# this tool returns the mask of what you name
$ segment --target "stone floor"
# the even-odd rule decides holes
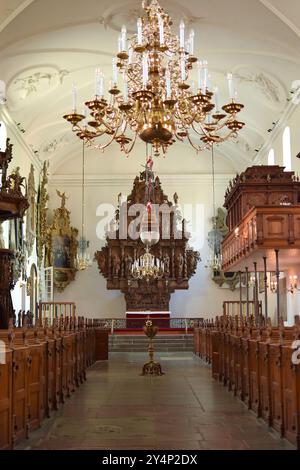
[[[294,447],[260,421],[236,398],[211,378],[211,370],[189,353],[161,353],[156,356],[161,362],[166,375],[152,378],[139,376],[145,356],[139,353],[112,353],[109,362],[98,362],[88,373],[88,379],[53,417],[44,422],[41,429],[35,431],[29,439],[16,448],[21,449],[121,449],[167,450],[226,449],[238,450],[251,449],[294,449]]]

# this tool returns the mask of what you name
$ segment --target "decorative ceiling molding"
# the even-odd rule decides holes
[[[55,68],[57,67],[42,65],[44,66],[32,67],[14,77],[12,82],[9,83],[8,88],[9,94],[18,95],[18,98],[25,100],[32,95],[40,94],[40,96],[46,93],[57,88],[58,86],[63,84],[65,77],[70,74],[70,70]]]
[[[42,168],[43,164],[39,157],[33,151],[27,143],[24,138],[18,127],[17,127],[15,122],[10,115],[6,107],[5,106],[0,109],[0,120],[4,121],[9,130],[9,136],[13,138],[12,143],[14,143],[13,139],[17,141],[28,157],[31,162],[39,172]]]
[[[300,31],[298,27],[291,21],[269,1],[267,0],[259,0],[263,5],[275,15],[287,26],[300,38]]]
[[[86,175],[85,180],[86,187],[119,187],[131,185],[133,180],[136,176],[136,174],[121,175],[102,175]],[[169,175],[163,174],[158,176],[164,185],[176,185],[180,186],[206,184],[210,185],[212,182],[212,174],[187,174]],[[54,187],[82,187],[82,175],[54,175],[49,178],[49,186]],[[221,186],[227,185],[229,181],[233,178],[234,174],[230,173],[231,174],[217,174],[215,177],[215,184]]]
[[[21,13],[30,5],[36,0],[25,0],[21,2],[21,4],[16,8],[11,10],[11,12],[7,15],[5,19],[0,25],[0,34],[20,13]]]
[[[126,24],[128,32],[132,34],[135,33],[136,28],[136,18],[140,17],[143,11],[141,2],[136,0],[124,0],[117,2],[113,2],[110,7],[101,12],[101,16],[99,18],[99,22],[107,29],[108,27],[113,30],[119,32],[123,24]],[[186,5],[182,5],[174,0],[164,0],[163,7],[175,22],[175,23],[179,23],[181,19],[184,19],[185,23],[191,26],[199,23],[205,19],[203,18],[194,16],[191,10],[188,9]]]
[[[273,76],[269,73],[264,70],[256,69],[252,67],[246,66],[236,67],[235,70],[234,75],[238,80],[242,84],[249,84],[255,87],[266,99],[272,106],[277,108],[285,102],[286,95],[286,91],[283,85]]]

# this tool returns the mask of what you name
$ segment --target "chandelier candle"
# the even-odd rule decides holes
[[[73,82],[72,87],[72,108],[74,112],[75,113],[77,109],[77,89],[75,84]]]
[[[205,94],[207,89],[208,77],[208,63],[207,61],[203,61],[202,68],[202,87],[202,93]]]
[[[159,32],[160,40],[160,44],[161,46],[164,45],[164,25],[163,20],[159,14],[158,17]]]
[[[236,102],[236,92],[231,73],[227,76],[230,89],[230,102],[220,108],[219,99],[215,94],[211,84],[207,61],[200,61],[195,54],[195,34],[193,30],[186,34],[184,20],[179,23],[179,36],[173,33],[173,21],[156,0],[143,1],[144,14],[142,18],[138,18],[136,34],[129,38],[124,24],[118,41],[118,51],[112,66],[112,82],[105,95],[104,77],[101,71],[97,68],[95,97],[85,102],[90,112],[87,128],[83,126],[84,115],[77,114],[73,97],[73,113],[63,116],[72,126],[72,130],[86,144],[102,151],[113,143],[119,144],[122,152],[128,155],[133,149],[139,138],[150,146],[153,155],[166,154],[169,148],[177,142],[186,142],[197,152],[210,148],[214,143],[219,144],[230,139],[235,139],[244,125],[237,116],[244,106]],[[194,66],[196,70],[196,87],[192,86]],[[120,87],[118,82],[119,74],[123,82]]]
[[[124,102],[127,103],[128,101],[128,86],[127,81],[124,77]]]
[[[191,30],[189,40],[189,54],[192,56],[194,56],[194,30]]]
[[[167,100],[170,100],[171,98],[171,76],[169,68],[166,71],[166,96]]]
[[[185,46],[185,25],[183,21],[181,21],[180,26],[180,49],[184,50]]]
[[[219,91],[218,87],[215,87],[214,91],[215,103],[215,108],[217,113],[219,113],[220,110],[219,105]]]
[[[123,25],[121,32],[121,52],[126,52],[127,48],[127,31],[125,26]]]
[[[95,71],[95,93],[96,97],[99,97],[103,96],[103,84],[104,86],[103,79],[103,75],[100,69],[98,67]]]
[[[143,44],[143,25],[142,20],[140,17],[137,21],[137,45],[140,46]]]
[[[113,86],[117,86],[118,78],[118,73],[116,60],[114,57],[112,60],[113,75],[112,76],[112,84]]]
[[[143,88],[145,89],[147,85],[148,81],[148,73],[149,69],[148,62],[148,53],[144,53],[143,58]]]
[[[228,79],[229,95],[232,100],[234,100],[236,96],[235,88],[234,83],[233,77],[232,73],[228,73],[227,77]]]
[[[185,59],[184,55],[181,59],[181,77],[183,83],[186,79],[186,66]]]

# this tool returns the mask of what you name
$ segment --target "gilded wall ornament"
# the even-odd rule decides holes
[[[36,227],[37,209],[36,198],[37,192],[35,188],[34,168],[32,164],[30,171],[27,184],[27,193],[26,195],[29,203],[29,207],[26,214],[26,244],[27,252],[28,256],[31,256],[36,236]]]
[[[75,277],[77,269],[76,269],[75,265],[78,243],[77,238],[78,234],[78,230],[70,225],[70,212],[66,207],[66,200],[68,199],[65,193],[57,191],[57,195],[61,198],[61,206],[54,210],[52,225],[47,229],[46,246],[46,266],[52,266],[54,274],[54,287],[61,293]]]
[[[38,191],[37,206],[37,241],[36,246],[38,262],[39,269],[42,266],[44,258],[44,249],[46,241],[47,235],[47,208],[49,197],[47,189],[48,181],[48,172],[49,162],[45,161],[43,166],[40,183]]]

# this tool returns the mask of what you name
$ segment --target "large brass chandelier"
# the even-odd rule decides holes
[[[138,258],[140,259],[135,260],[132,266],[132,277],[135,279],[141,279],[139,280],[146,279],[147,283],[152,279],[159,279],[163,277],[164,273],[164,263],[154,256],[150,251],[150,247],[148,244],[145,249],[145,253]]]
[[[228,74],[230,102],[220,109],[218,89],[211,86],[207,61],[199,61],[194,53],[194,30],[186,38],[185,25],[181,20],[178,36],[172,33],[172,20],[159,4],[157,0],[143,1],[144,17],[137,19],[137,33],[128,38],[126,27],[122,26],[117,57],[113,59],[112,79],[106,97],[104,74],[97,68],[95,80],[95,97],[85,103],[82,114],[77,113],[77,92],[74,84],[72,94],[73,112],[63,117],[70,123],[77,136],[88,144],[103,151],[115,141],[127,156],[132,150],[138,137],[152,147],[154,155],[165,154],[168,148],[177,141],[188,142],[197,152],[206,149],[212,145],[236,137],[238,132],[243,128],[244,123],[238,120],[237,115],[244,106],[236,101],[237,96],[232,74]],[[123,85],[119,87],[118,75],[122,77]],[[193,74],[196,67],[194,81]]]

